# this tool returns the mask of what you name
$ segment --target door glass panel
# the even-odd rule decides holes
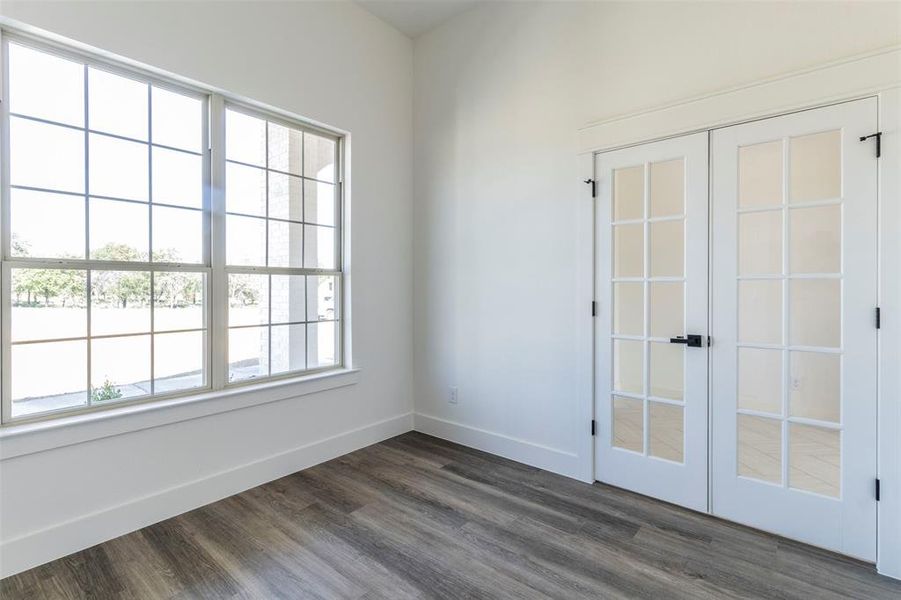
[[[829,347],[838,348],[841,344],[841,281],[837,279],[804,279],[790,281],[790,344],[795,345]]]
[[[649,406],[649,455],[677,462],[682,462],[684,452],[683,445],[683,407],[650,401]]]
[[[653,396],[677,400],[683,400],[684,346],[680,344],[660,343],[650,343],[649,369],[650,373],[650,394]]]
[[[614,446],[641,453],[643,452],[643,401],[637,399],[613,396],[613,430],[612,434]]]
[[[630,340],[613,340],[613,382],[615,390],[639,394],[643,393],[643,342]]]
[[[684,334],[684,303],[683,282],[651,282],[649,286],[650,318],[650,336],[668,338]]]
[[[644,215],[644,167],[641,165],[633,167],[618,169],[614,170],[613,203],[613,220],[618,221],[632,219],[641,219]]]
[[[754,212],[739,215],[739,275],[782,274],[782,210]]]
[[[738,418],[738,475],[778,484],[782,481],[781,471],[782,457],[781,430],[783,425],[779,420],[740,414]]]
[[[840,431],[795,423],[789,423],[789,483],[790,487],[834,497],[839,497],[841,465]]]
[[[683,214],[684,198],[684,160],[680,159],[650,164],[650,217],[659,217],[679,215]]]
[[[839,198],[841,194],[841,132],[837,130],[794,138],[790,139],[790,199],[792,203]]]
[[[666,276],[681,277],[683,273],[684,237],[684,220],[655,222],[650,224],[650,273],[651,277]]]
[[[840,422],[840,395],[841,359],[839,354],[808,352],[790,352],[790,369],[789,396],[790,416],[801,417],[836,423]]]
[[[782,141],[774,141],[739,148],[739,206],[743,208],[776,205],[782,204]]]
[[[777,414],[782,414],[782,366],[783,354],[781,350],[746,348],[738,348],[738,405],[740,409],[746,409]]]
[[[782,282],[777,280],[744,280],[738,282],[738,319],[739,341],[778,344],[782,342]]]
[[[841,205],[794,209],[790,211],[790,268],[793,273],[838,273],[841,269]]]
[[[613,303],[613,330],[615,334],[641,336],[644,332],[644,284],[639,282],[627,282],[623,283],[613,283],[614,298]]]
[[[643,224],[637,224],[622,225],[613,227],[614,233],[614,277],[642,277],[644,273],[644,235]]]

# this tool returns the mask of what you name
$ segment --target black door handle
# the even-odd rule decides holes
[[[670,343],[679,344],[684,344],[690,347],[703,347],[702,339],[703,341],[702,335],[690,334],[689,335],[670,338]]]

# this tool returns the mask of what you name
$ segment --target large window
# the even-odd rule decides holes
[[[341,138],[304,124],[229,102],[220,96],[28,40],[3,37],[2,201],[3,421],[7,422],[224,387],[248,381],[339,367],[341,363]]]

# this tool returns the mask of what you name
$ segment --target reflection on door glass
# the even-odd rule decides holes
[[[613,396],[613,435],[613,446],[641,453],[644,451],[643,444],[643,404],[642,400],[617,396]]]
[[[782,446],[781,442],[782,422],[779,420],[747,415],[738,414],[738,475],[778,484],[782,482]]]
[[[794,423],[789,423],[789,484],[791,488],[803,490],[838,498],[840,494],[841,457],[840,442],[841,436],[840,431]]]

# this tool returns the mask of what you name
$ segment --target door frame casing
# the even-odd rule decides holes
[[[881,498],[877,511],[877,571],[901,579],[901,448],[896,441],[901,438],[901,371],[895,367],[901,360],[901,269],[896,261],[881,258],[901,255],[901,175],[891,166],[901,164],[901,49],[899,45],[687,100],[638,113],[595,121],[579,129],[578,173],[581,180],[595,180],[594,154],[691,133],[695,133],[867,97],[878,98],[878,122],[882,135],[882,157],[878,164],[879,246],[879,302],[882,312],[878,359],[878,434],[877,469],[881,484]],[[589,185],[581,185],[578,200],[579,279],[574,301],[578,324],[578,402],[583,419],[576,422],[581,480],[594,481],[594,442],[589,424],[595,417],[594,352],[595,320],[587,309],[594,299],[595,257],[595,205]]]

